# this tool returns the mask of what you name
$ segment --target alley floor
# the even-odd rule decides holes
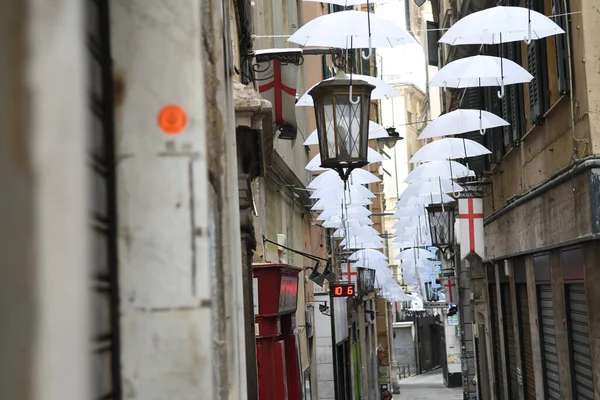
[[[444,384],[441,370],[431,372],[400,380],[401,390],[401,395],[395,394],[392,399],[411,400],[456,400],[463,399],[462,388],[447,388]]]

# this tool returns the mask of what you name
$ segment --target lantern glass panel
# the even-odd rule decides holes
[[[325,81],[313,88],[310,93],[314,100],[315,111],[321,156],[321,166],[325,168],[336,168],[361,167],[367,164],[368,133],[370,104],[370,94],[374,86],[361,81],[353,81],[353,100],[360,99],[356,105],[350,102],[349,81],[344,79],[335,79],[330,81]]]
[[[446,204],[443,206],[440,204],[430,204],[427,208],[429,220],[432,244],[435,246],[443,247],[452,245],[454,241],[454,231],[455,209],[455,204]]]

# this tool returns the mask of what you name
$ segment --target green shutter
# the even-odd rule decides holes
[[[553,18],[555,23],[565,30],[566,34],[557,35],[555,36],[558,88],[559,94],[563,95],[568,94],[570,90],[569,83],[569,72],[567,44],[567,40],[569,40],[569,33],[566,28],[566,24],[568,16],[563,14],[568,13],[568,9],[565,9],[563,0],[552,0],[552,15],[559,15]]]
[[[539,124],[543,122],[543,116],[549,106],[549,99],[547,79],[547,68],[546,39],[533,40],[527,49],[527,68],[534,78],[529,85],[530,117],[531,124]],[[525,0],[526,6],[543,13],[543,2],[540,0]]]

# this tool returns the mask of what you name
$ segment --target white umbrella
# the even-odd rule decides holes
[[[348,208],[344,211],[344,215],[355,217],[368,217],[373,213],[364,206],[348,206]],[[317,220],[326,220],[333,216],[342,216],[342,210],[340,206],[335,207],[329,207],[324,210],[317,218]]]
[[[316,190],[311,194],[310,198],[318,198],[329,197],[333,194],[340,196],[345,192],[343,186],[329,186],[327,187],[323,187]],[[376,196],[367,188],[361,185],[349,185],[347,189],[350,193],[350,196],[359,196],[365,198],[375,198]]]
[[[389,135],[384,127],[379,124],[373,121],[369,121],[369,129],[368,138],[369,140],[374,139],[385,138],[389,137]],[[315,145],[319,144],[318,139],[318,133],[316,129],[315,129],[304,142],[303,145],[307,146],[310,145]],[[309,96],[311,100],[312,102],[312,97]]]
[[[321,159],[319,152],[315,157],[313,157],[305,167],[306,170],[317,172],[315,171],[326,171],[330,169],[326,168],[322,168],[321,166]],[[367,161],[370,163],[376,163],[384,161],[384,157],[372,148],[367,148]]]
[[[448,160],[448,161],[443,160],[441,161],[433,161],[422,164],[418,166],[410,172],[404,181],[408,183],[425,180],[430,180],[439,178],[452,179],[474,176],[474,172],[470,170],[465,166],[457,162]]]
[[[438,42],[453,45],[476,44],[500,44],[524,40],[529,44],[532,39],[539,39],[553,35],[565,33],[565,31],[549,18],[543,14],[527,8],[506,6],[497,6],[470,14],[462,18],[450,27]]]
[[[412,249],[407,249],[399,253],[395,258],[397,260],[422,259],[436,259],[436,255],[427,250],[418,248],[410,248]]]
[[[414,207],[418,206],[422,208],[427,206],[431,204],[449,203],[455,201],[455,199],[445,194],[435,196],[434,200],[429,193],[424,193],[417,196],[407,196],[401,197],[397,203],[396,208],[407,207]]]
[[[424,146],[415,153],[408,163],[412,163],[452,159],[467,158],[474,157],[491,153],[489,150],[480,144],[470,139],[446,138],[434,141]]]
[[[390,85],[382,80],[376,77],[366,75],[352,74],[352,80],[358,80],[365,81],[375,86],[371,94],[371,100],[389,99],[400,96],[400,93]],[[319,82],[306,91],[298,100],[295,105],[296,107],[305,106],[312,106],[314,105],[312,96],[308,94]],[[336,78],[329,78],[324,81],[332,80]]]
[[[343,183],[339,175],[336,171],[331,170],[323,173],[318,176],[309,183],[308,187],[312,189]],[[363,169],[358,168],[351,171],[349,181],[352,184],[368,184],[382,181],[378,177]]]
[[[507,121],[490,112],[481,110],[463,109],[459,109],[440,116],[429,123],[423,130],[417,139],[422,139],[453,135],[480,130],[480,134],[484,134],[486,129],[491,128],[510,125]]]
[[[302,1],[311,2],[317,2],[333,4],[346,7],[364,4],[368,3],[367,2],[367,0],[304,0]],[[372,4],[380,3],[387,0],[370,0],[368,1],[371,5]]]
[[[287,41],[303,46],[330,47],[346,49],[351,48],[365,48],[394,47],[409,44],[417,44],[416,40],[405,30],[389,20],[367,12],[350,10],[337,12],[321,16],[310,21],[298,29]],[[367,57],[371,56],[371,51]]]
[[[354,253],[348,257],[348,260],[352,261],[353,260],[358,260],[363,258],[376,259],[384,260],[388,260],[388,257],[384,254],[376,250],[366,249],[364,250],[360,250]]]
[[[497,57],[481,55],[477,55],[460,59],[452,62],[440,69],[431,81],[429,86],[440,87],[463,88],[500,86],[500,91],[498,95],[501,99],[504,95],[504,85],[530,82],[534,77],[521,66],[510,60]]]
[[[449,193],[455,193],[462,192],[464,189],[458,184],[451,180],[438,178],[437,180],[425,181],[420,181],[414,182],[404,189],[401,196],[418,196],[435,195],[437,199],[440,194]]]

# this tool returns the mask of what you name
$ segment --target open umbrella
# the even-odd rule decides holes
[[[539,39],[553,35],[565,33],[565,31],[549,18],[543,14],[527,8],[507,6],[495,6],[467,15],[453,24],[438,42],[453,45],[480,44],[499,44],[525,40],[528,45],[532,39]]]
[[[352,79],[365,81],[375,86],[375,88],[371,93],[371,100],[388,99],[400,96],[400,93],[390,85],[382,80],[376,77],[366,75],[352,74]],[[295,105],[296,107],[305,106],[313,106],[313,98],[309,93],[311,89],[321,82],[319,82],[306,91],[298,100]],[[331,80],[336,78],[329,78],[324,80],[327,81]]]
[[[389,135],[384,127],[377,123],[373,121],[369,121],[369,128],[368,139],[371,140],[371,139],[388,138]],[[310,145],[318,145],[318,133],[316,129],[315,129],[304,142],[303,145],[307,146]],[[311,101],[312,103],[312,97],[310,96]]]
[[[314,157],[312,158],[306,166],[305,169],[311,171],[326,171],[330,169],[321,167],[321,161],[320,152]],[[367,159],[369,163],[377,163],[383,161],[384,157],[376,151],[371,148],[367,148]]]
[[[443,160],[441,161],[433,161],[422,164],[418,166],[410,172],[404,181],[408,183],[425,180],[433,180],[438,178],[453,179],[475,176],[474,172],[458,162],[448,160],[448,161]]]
[[[330,47],[346,49],[351,48],[395,47],[408,44],[417,44],[416,40],[405,30],[389,20],[367,12],[350,10],[337,12],[321,16],[310,21],[298,29],[287,41],[303,46]],[[368,53],[367,58],[371,57],[371,52]]]
[[[408,163],[412,163],[453,159],[468,158],[492,153],[489,150],[480,144],[470,139],[445,138],[434,141],[424,146],[415,153]]]
[[[418,139],[422,139],[453,135],[480,130],[480,134],[484,134],[486,129],[491,128],[510,125],[507,121],[492,113],[487,111],[470,109],[459,109],[442,115],[430,122],[426,126],[418,137]]]
[[[477,55],[460,59],[452,62],[441,68],[430,82],[430,86],[448,88],[446,87],[457,88],[484,87],[501,86],[498,95],[501,99],[504,95],[504,85],[530,82],[534,77],[521,66],[510,60],[492,56]]]

